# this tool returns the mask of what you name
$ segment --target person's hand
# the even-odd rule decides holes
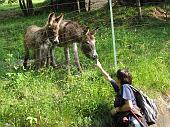
[[[111,110],[111,115],[113,115],[113,116],[118,112],[118,108],[115,108]]]
[[[102,66],[98,59],[96,61],[96,66],[100,68],[102,68]]]

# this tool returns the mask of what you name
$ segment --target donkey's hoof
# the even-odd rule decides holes
[[[58,64],[51,64],[52,67],[56,69],[60,67],[60,65]]]
[[[60,67],[56,64],[57,65],[53,65],[53,68],[57,68]]]

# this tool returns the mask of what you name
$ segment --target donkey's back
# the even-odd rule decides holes
[[[41,27],[35,26],[37,25],[34,25],[30,26],[27,28],[25,36],[24,41],[28,48],[34,48],[41,43],[42,43],[43,38],[42,34],[43,36],[43,28]]]
[[[58,46],[63,46],[71,44],[75,42],[77,42],[82,41],[79,39],[81,39],[83,31],[83,27],[77,22],[69,20],[63,20],[60,25],[59,35],[60,41],[61,44]]]

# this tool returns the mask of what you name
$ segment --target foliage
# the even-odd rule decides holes
[[[0,0],[0,4],[6,3],[5,2],[5,0]]]
[[[17,3],[19,1],[15,0],[0,0],[0,4],[2,4],[6,2],[9,4]]]
[[[37,72],[32,69],[28,70],[23,70],[20,64],[20,60],[23,59],[23,35],[26,28],[30,25],[35,24],[39,26],[43,26],[47,19],[47,14],[37,15],[37,16],[8,19],[4,19],[0,24],[0,30],[1,36],[0,40],[1,44],[0,49],[0,85],[0,126],[11,126],[20,127],[25,126],[36,127],[62,127],[66,126],[73,127],[77,126],[82,127],[109,126],[111,119],[109,114],[111,108],[113,108],[114,91],[110,84],[104,80],[102,76],[94,66],[94,62],[89,60],[80,52],[80,59],[84,69],[84,74],[77,74],[77,70],[73,64],[70,76],[64,68],[55,69],[49,68],[45,68],[41,71]],[[128,67],[132,73],[134,81],[134,85],[144,90],[149,93],[160,92],[164,93],[170,89],[170,66],[170,56],[169,52],[170,46],[170,28],[168,28],[169,22],[164,22],[148,17],[145,21],[141,23],[134,20],[135,13],[133,9],[128,9],[124,7],[115,8],[114,14],[116,43],[118,64],[118,68]],[[107,9],[91,12],[83,12],[79,14],[75,13],[69,13],[65,14],[65,19],[71,19],[78,20],[80,23],[89,25],[91,28],[100,27],[99,31],[96,35],[96,45],[100,60],[105,69],[111,74],[115,71],[114,65],[112,44],[110,22]],[[56,50],[56,58],[62,65],[64,60],[63,49],[58,47]],[[121,13],[126,11],[126,13]]]

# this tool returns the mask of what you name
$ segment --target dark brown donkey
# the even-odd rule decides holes
[[[82,71],[79,61],[78,53],[77,48],[77,43],[79,43],[82,51],[85,55],[87,57],[94,60],[97,58],[97,54],[95,46],[95,38],[94,36],[98,28],[94,30],[90,31],[88,27],[80,25],[79,23],[73,21],[67,20],[62,20],[60,25],[59,36],[59,44],[56,46],[60,47],[64,47],[64,52],[66,60],[66,64],[69,69],[70,61],[69,48],[71,44],[73,46],[73,50],[74,54],[75,63],[79,71]],[[54,50],[55,46],[54,44],[50,50],[49,55],[51,55],[47,58],[50,58],[50,64],[55,67],[56,65],[54,58]]]
[[[43,66],[44,66],[48,52],[51,47],[52,46],[58,43],[59,43],[59,27],[61,22],[63,18],[63,14],[59,15],[61,16],[56,17],[54,12],[49,14],[47,23],[46,24],[44,27],[39,27],[34,25],[27,28],[27,29],[24,40],[25,56],[23,65],[25,69],[27,66],[27,62],[29,58],[29,50],[32,49],[34,54],[35,60],[35,66],[37,70]]]

